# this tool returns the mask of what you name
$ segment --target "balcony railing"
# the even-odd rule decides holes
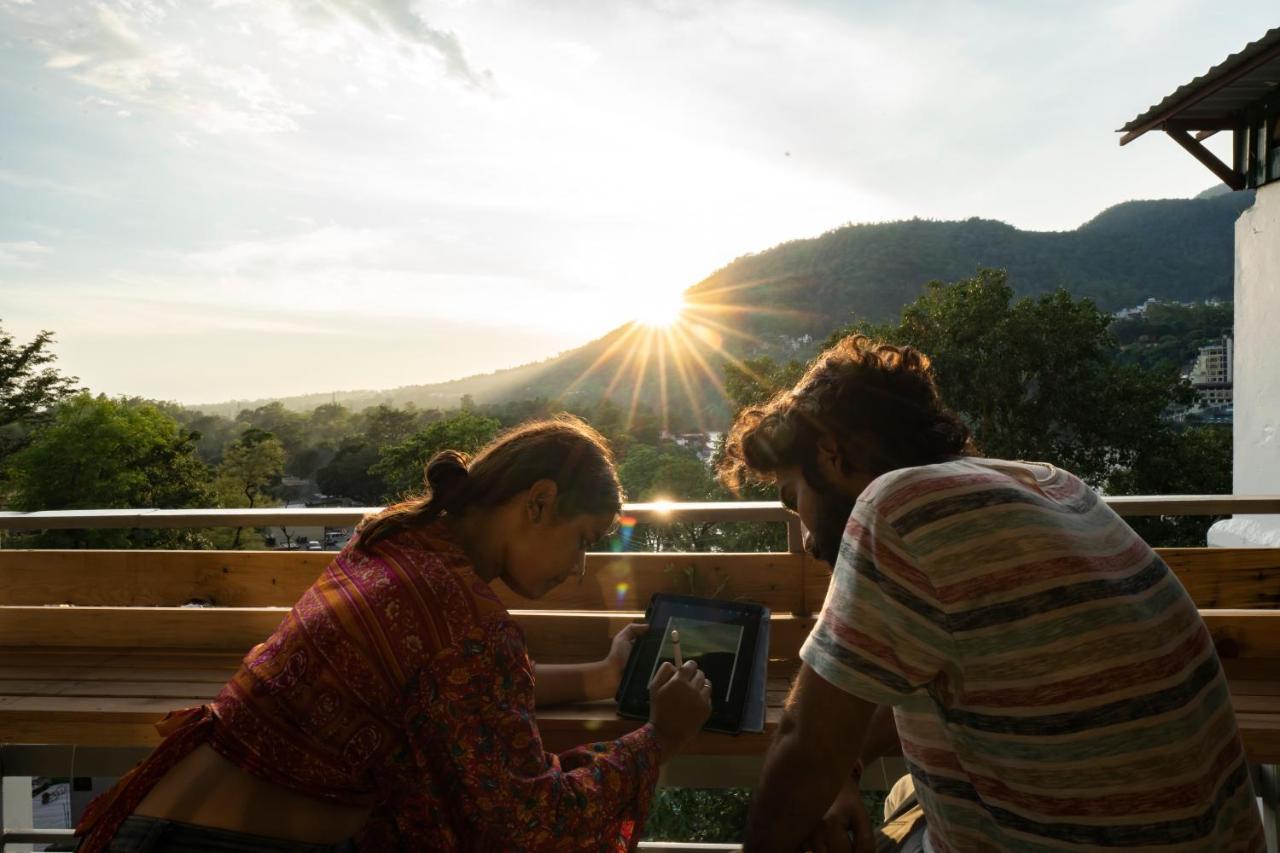
[[[681,551],[660,555],[593,555],[588,564],[604,567],[614,557],[638,557],[636,580],[660,575],[660,557],[682,560],[696,557],[734,575],[755,578],[756,583],[771,570],[768,596],[777,597],[773,610],[800,630],[826,590],[825,577],[806,568],[814,562],[802,554],[799,519],[776,501],[698,503],[681,502],[627,503],[622,512],[640,524],[705,523],[786,524],[788,553],[777,555],[685,555]],[[286,526],[309,528],[350,528],[379,507],[272,507],[247,510],[240,508],[196,508],[192,510],[67,510],[36,512],[0,512],[0,530],[145,529],[264,528]],[[147,752],[144,747],[82,747],[78,757],[73,748],[69,765],[55,746],[0,744],[0,769],[5,776],[65,775],[55,767],[76,767],[80,775],[112,775]],[[1234,496],[1230,493],[1103,497],[1122,516],[1280,515],[1280,496]],[[758,770],[758,761],[738,756],[704,754],[691,760],[681,779],[700,779],[679,784],[738,784]],[[69,831],[0,826],[0,844],[67,841]],[[1248,563],[1237,553],[1212,562],[1234,561],[1233,570],[1256,572],[1258,581],[1276,565],[1274,556]],[[625,612],[614,611],[607,616],[630,617],[654,579],[635,584]],[[1270,799],[1272,821],[1275,814],[1275,766],[1260,769],[1259,784],[1270,785],[1263,797]],[[93,558],[100,573],[110,569],[112,551]],[[153,551],[145,566],[156,567],[170,558]],[[1267,606],[1260,603],[1210,603],[1210,607]],[[547,603],[551,608],[581,605],[567,600]],[[591,616],[579,610],[560,610],[566,616]],[[696,849],[733,849],[731,845],[705,845]],[[1261,630],[1272,634],[1270,619]],[[1198,557],[1183,554],[1188,563]],[[1216,611],[1236,615],[1244,611]],[[1192,594],[1203,594],[1194,584]]]

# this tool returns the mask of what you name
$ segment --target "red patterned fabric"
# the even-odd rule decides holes
[[[205,743],[237,765],[266,780],[330,803],[373,806],[372,816],[357,840],[361,850],[631,850],[638,843],[658,774],[658,746],[651,726],[644,726],[618,740],[581,747],[558,756],[544,752],[534,716],[534,680],[522,633],[490,588],[475,572],[444,524],[383,540],[370,556],[347,547],[299,601],[268,640],[252,649],[212,704],[172,713],[157,726],[165,740],[151,755],[90,806],[77,830],[84,853],[104,850],[115,831],[165,773],[198,746]]]

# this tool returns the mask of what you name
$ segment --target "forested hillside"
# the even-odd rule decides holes
[[[355,409],[378,404],[454,408],[465,394],[480,403],[543,398],[581,407],[592,405],[606,395],[623,407],[636,403],[667,411],[673,429],[722,424],[730,410],[714,385],[726,358],[804,357],[834,329],[859,321],[889,322],[933,280],[955,281],[971,275],[980,267],[1005,268],[1017,295],[1036,295],[1062,288],[1111,312],[1153,298],[1169,301],[1231,300],[1233,268],[1233,222],[1252,201],[1251,193],[1227,193],[1184,199],[1134,201],[1115,205],[1073,231],[1032,233],[992,220],[941,221],[915,220],[842,226],[816,238],[794,241],[735,260],[686,291],[691,307],[685,328],[677,334],[676,348],[687,351],[684,377],[673,360],[643,359],[643,331],[627,325],[595,341],[542,362],[443,383],[377,391],[343,391],[284,399],[285,407],[302,412],[334,400]],[[233,416],[239,409],[256,407],[267,401],[198,407],[207,412]]]

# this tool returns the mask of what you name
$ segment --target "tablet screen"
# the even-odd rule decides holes
[[[727,702],[741,653],[744,629],[742,625],[711,622],[689,617],[671,616],[661,628],[662,645],[645,682],[650,682],[663,661],[674,661],[674,646],[671,635],[672,630],[678,630],[683,661],[696,660],[699,668],[712,683],[714,701]]]
[[[649,714],[648,685],[664,661],[674,662],[674,651],[670,636],[672,630],[679,630],[681,653],[684,661],[694,660],[712,683],[712,714],[706,728],[735,732],[740,724],[753,671],[768,664],[756,665],[756,653],[762,619],[768,620],[768,610],[759,604],[664,594],[654,595],[645,615],[650,628],[637,643],[628,662],[617,696],[621,715],[643,718]]]

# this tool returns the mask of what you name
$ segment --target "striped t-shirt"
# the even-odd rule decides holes
[[[1263,834],[1227,685],[1206,627],[1177,578],[1148,546],[1078,478],[1050,466],[977,459],[893,471],[872,483],[860,496],[847,527],[822,614],[801,652],[802,659],[831,684],[870,702],[893,705],[904,752],[929,826],[928,841],[937,852],[987,850],[1054,851],[1107,847],[1153,847],[1174,851],[1262,851]]]

